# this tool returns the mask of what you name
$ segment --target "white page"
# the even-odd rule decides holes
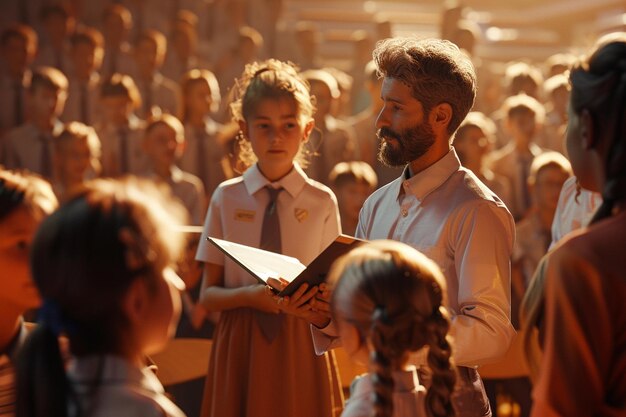
[[[240,244],[211,237],[210,239],[214,242],[237,261],[243,265],[255,275],[266,282],[268,278],[282,278],[290,282],[307,268],[296,258],[283,255]]]

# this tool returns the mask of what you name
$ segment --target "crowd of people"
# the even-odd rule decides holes
[[[46,415],[291,416],[559,416],[624,415],[626,411],[626,320],[621,301],[626,294],[622,259],[626,173],[626,33],[604,35],[586,55],[558,54],[541,63],[513,62],[500,75],[471,54],[477,35],[470,22],[443,20],[441,38],[354,35],[354,68],[344,72],[323,62],[314,25],[303,22],[288,30],[280,19],[282,2],[129,1],[92,4],[43,3],[35,12],[31,3],[7,11],[0,36],[0,289],[0,415],[36,417]],[[206,240],[211,236],[294,257],[306,265],[342,233],[368,241],[333,264],[326,283],[311,288],[305,283],[290,297],[278,297]],[[207,376],[191,386],[164,388],[151,368],[150,355],[162,349],[173,334],[213,338]],[[370,370],[344,392],[333,350],[339,346]]]

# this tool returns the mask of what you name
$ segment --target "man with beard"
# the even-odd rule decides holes
[[[384,104],[376,123],[381,144],[378,156],[385,164],[405,167],[401,176],[372,194],[361,210],[356,236],[365,239],[394,239],[415,247],[437,263],[446,277],[448,290],[447,299],[452,318],[453,352],[460,383],[453,399],[459,416],[487,416],[491,414],[482,383],[476,369],[479,365],[496,361],[505,354],[515,332],[510,321],[510,257],[514,240],[514,222],[504,203],[470,171],[462,167],[452,145],[455,132],[473,105],[476,91],[476,76],[470,60],[451,42],[433,39],[394,38],[379,42],[374,52],[374,59],[380,75],[384,77],[381,95]],[[314,319],[311,312],[307,318],[314,324],[313,337],[318,352],[331,348],[337,343],[330,325],[320,330],[328,321]],[[313,311],[326,311],[325,302],[315,298],[308,304]],[[425,365],[424,359],[415,357],[416,365]]]

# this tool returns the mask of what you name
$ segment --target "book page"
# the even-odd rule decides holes
[[[246,269],[252,274],[266,283],[268,278],[282,278],[290,282],[307,268],[296,258],[243,245],[232,242],[210,237],[209,239],[234,260]]]

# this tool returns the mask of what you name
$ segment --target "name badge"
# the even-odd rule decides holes
[[[240,209],[236,209],[238,210],[235,210],[234,219],[236,221],[248,222],[252,222],[254,221],[255,213],[257,212],[253,211]]]

